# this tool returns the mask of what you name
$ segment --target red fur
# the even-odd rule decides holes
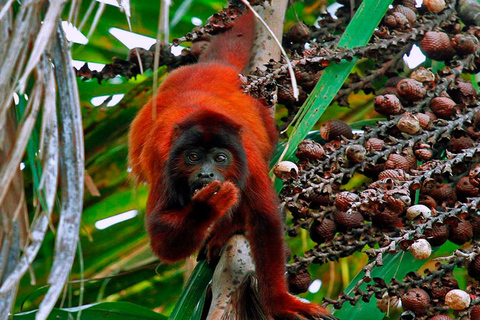
[[[239,18],[232,29],[213,40],[208,51],[198,64],[177,69],[168,76],[157,92],[155,111],[152,100],[144,106],[132,124],[129,140],[130,150],[129,161],[135,175],[149,184],[151,188],[147,205],[147,228],[150,234],[152,250],[164,261],[175,261],[193,254],[204,242],[208,236],[213,237],[208,244],[211,252],[216,252],[235,231],[245,231],[251,245],[263,304],[267,313],[274,318],[295,319],[300,316],[312,319],[326,314],[325,310],[316,305],[302,302],[287,293],[285,278],[285,256],[283,246],[283,225],[278,210],[278,200],[268,175],[268,162],[276,140],[275,124],[268,110],[255,99],[242,92],[238,74],[248,62],[253,41],[253,15],[249,13]],[[196,124],[201,124],[205,137],[226,125],[236,130],[247,158],[248,168],[245,185],[240,190],[234,183],[238,171],[228,169],[224,176],[225,182],[214,181],[197,192],[184,207],[172,209],[167,208],[171,191],[164,173],[174,141],[178,138],[178,130]],[[211,208],[203,211],[194,209],[201,205]],[[175,170],[184,170],[180,165]]]

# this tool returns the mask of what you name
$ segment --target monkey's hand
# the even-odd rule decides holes
[[[232,182],[228,181],[222,182],[215,180],[196,192],[192,198],[192,204],[199,206],[207,206],[209,212],[208,217],[204,217],[208,220],[218,219],[231,209],[238,201],[239,197],[239,192],[236,186]]]

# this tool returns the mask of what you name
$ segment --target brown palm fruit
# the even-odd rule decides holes
[[[473,239],[477,240],[480,239],[480,216],[475,216],[470,220],[471,226],[472,224],[473,235]]]
[[[362,215],[357,211],[336,211],[334,214],[334,220],[337,227],[339,231],[344,232],[350,230],[348,229],[357,228],[363,226],[364,222],[364,219]]]
[[[468,136],[474,140],[480,140],[480,132],[477,128],[473,126],[469,126],[465,131],[465,132]]]
[[[430,196],[425,194],[421,194],[418,203],[426,206],[433,210],[434,209],[437,207],[437,202]]]
[[[433,246],[439,246],[441,245],[447,241],[449,237],[449,229],[447,225],[443,224],[435,224],[430,228],[425,229],[425,233],[424,234],[426,238],[427,241]]]
[[[468,35],[462,34],[458,34],[453,37],[452,41],[452,45],[456,52],[460,54],[461,55],[473,54],[476,50],[476,46],[474,41],[472,37]]]
[[[299,143],[297,150],[295,154],[298,159],[302,161],[315,162],[321,159],[325,156],[325,152],[322,146],[318,143],[314,141],[310,140],[303,140],[303,141]]]
[[[295,295],[306,292],[308,289],[311,282],[311,276],[308,271],[306,267],[300,267],[295,273],[289,272],[288,272],[287,276],[288,288],[289,292]]]
[[[327,193],[322,193],[310,192],[312,193],[304,194],[305,200],[306,200],[310,203],[309,206],[311,209],[318,208],[321,206],[325,206],[329,204],[330,202],[330,195]]]
[[[418,159],[422,161],[429,160],[432,158],[433,154],[433,152],[431,146],[427,144],[421,144],[415,149],[414,153],[417,158]]]
[[[303,200],[299,199],[299,200],[295,202],[291,202],[287,203],[286,207],[291,213],[294,218],[301,219],[306,217],[309,212],[309,207],[307,202]]]
[[[410,169],[411,169],[409,161],[403,156],[398,154],[390,154],[385,164],[385,169],[401,169],[408,173]]]
[[[469,276],[477,280],[480,280],[480,255],[476,255],[470,263],[469,262],[468,268],[468,272]]]
[[[421,50],[428,58],[439,61],[443,61],[447,60],[451,58],[455,55],[455,51],[451,43],[449,36],[443,32],[429,31],[425,33],[425,34],[423,39],[419,43]]]
[[[447,6],[445,0],[424,0],[423,2],[423,6],[429,11],[431,12],[438,13],[444,10]]]
[[[458,198],[464,200],[468,197],[475,197],[480,195],[480,190],[476,187],[472,185],[468,176],[464,176],[458,181],[455,187],[456,193]]]
[[[392,210],[387,207],[383,208],[378,208],[375,213],[372,217],[372,221],[374,225],[379,226],[379,227],[391,230],[395,228],[397,225],[399,217],[399,213]]]
[[[299,23],[294,24],[287,33],[286,36],[288,39],[295,43],[304,43],[309,40],[309,39],[311,35],[311,31],[308,26],[304,23],[303,22],[299,22]]]
[[[446,315],[437,315],[429,319],[432,320],[452,320],[454,319]]]
[[[445,201],[453,204],[456,200],[456,195],[455,191],[451,185],[447,183],[438,183],[433,186],[429,193],[431,197],[435,199],[438,203]]]
[[[400,101],[396,95],[392,94],[387,94],[383,95],[380,95],[375,98],[374,103],[374,110],[383,115],[396,115],[400,113],[404,110]]]
[[[408,101],[414,102],[420,100],[426,96],[426,90],[422,83],[416,80],[412,79],[403,79],[398,83],[396,87],[398,95],[402,98]]]
[[[353,134],[352,130],[349,125],[342,121],[338,119],[333,119],[325,122],[320,128],[320,133],[323,139],[327,141],[331,141],[339,138],[343,136],[348,139],[353,139]]]
[[[336,232],[336,226],[334,222],[329,219],[325,218],[321,220],[315,220],[310,227],[310,238],[315,242],[319,244],[327,242],[333,240]]]
[[[407,175],[403,169],[388,169],[381,172],[380,173],[378,177],[378,180],[383,180],[389,178],[398,181],[406,181],[407,179]]]
[[[479,188],[480,188],[480,164],[476,164],[469,172],[469,177],[468,175],[471,184],[476,187]]]
[[[387,204],[388,208],[397,213],[402,213],[405,209],[411,205],[411,200],[410,195],[407,189],[395,188],[397,189],[387,190],[385,193],[383,199]]]
[[[334,204],[337,209],[341,211],[346,211],[351,208],[352,204],[357,201],[359,200],[359,196],[356,194],[352,192],[346,191],[342,191],[335,196],[335,199]]]
[[[465,149],[471,148],[473,147],[475,143],[470,137],[462,135],[463,136],[457,137],[453,136],[447,144],[447,147],[449,151],[455,153],[459,153],[463,151]]]
[[[291,85],[282,85],[284,86],[279,86],[277,94],[277,99],[279,104],[285,104],[292,103],[296,105],[301,105],[306,99],[308,95],[307,94],[301,87],[297,87],[299,91],[298,100],[295,99],[293,89]]]
[[[456,88],[449,91],[449,93],[453,100],[458,103],[461,104],[468,105],[466,106],[476,105],[477,101],[477,94],[475,89],[471,83],[469,82],[461,81],[457,81],[456,84]]]
[[[415,22],[417,17],[415,11],[411,8],[406,6],[400,5],[398,5],[394,7],[394,12],[398,12],[404,15],[410,24],[411,25],[413,25]]]
[[[402,5],[403,5],[407,7],[413,9],[411,10],[416,10],[416,1],[414,0],[403,0],[401,1]]]
[[[423,128],[421,129],[429,130],[433,129],[433,126],[431,117],[424,113],[416,113],[415,115],[419,121],[420,125]]]
[[[471,309],[470,316],[470,320],[480,320],[480,305],[476,305]]]
[[[444,119],[449,119],[456,114],[456,104],[452,99],[445,97],[435,97],[430,103],[430,107],[433,113],[438,117]]]
[[[413,114],[408,112],[403,114],[402,114],[399,119],[396,126],[402,132],[409,134],[415,134],[421,131],[421,127],[419,119]]]
[[[454,243],[458,245],[462,245],[467,242],[473,238],[473,231],[472,226],[469,221],[463,220],[461,220],[457,222],[459,223],[452,223],[450,226],[449,240]]]
[[[369,138],[365,143],[364,145],[367,151],[367,152],[374,151],[381,151],[385,145],[385,144],[384,140],[377,138]]]
[[[392,13],[385,16],[384,20],[386,25],[392,28],[405,29],[410,27],[411,25],[408,19],[407,18],[403,13],[399,12],[392,12]]]
[[[363,162],[366,158],[366,149],[361,145],[357,144],[353,144],[346,148],[346,156],[349,162],[353,164],[358,164]]]
[[[396,76],[388,79],[387,80],[385,84],[385,87],[395,87],[396,89],[397,84],[402,80],[406,78],[402,76]]]
[[[405,310],[409,310],[417,314],[425,314],[430,306],[430,298],[427,292],[422,289],[418,288],[412,288],[407,291],[402,297],[402,305]]]

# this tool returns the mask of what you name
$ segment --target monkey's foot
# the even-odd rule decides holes
[[[335,320],[336,318],[330,315],[327,310],[315,304],[303,302],[296,298],[288,294],[276,298],[268,304],[274,309],[269,312],[275,320]]]

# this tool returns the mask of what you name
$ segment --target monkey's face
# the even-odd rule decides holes
[[[185,150],[182,155],[182,163],[183,171],[188,177],[188,185],[191,195],[206,185],[216,180],[221,182],[225,181],[229,171],[231,171],[231,167],[234,162],[233,155],[229,150],[225,148],[217,147],[206,149],[202,147],[196,147]]]

